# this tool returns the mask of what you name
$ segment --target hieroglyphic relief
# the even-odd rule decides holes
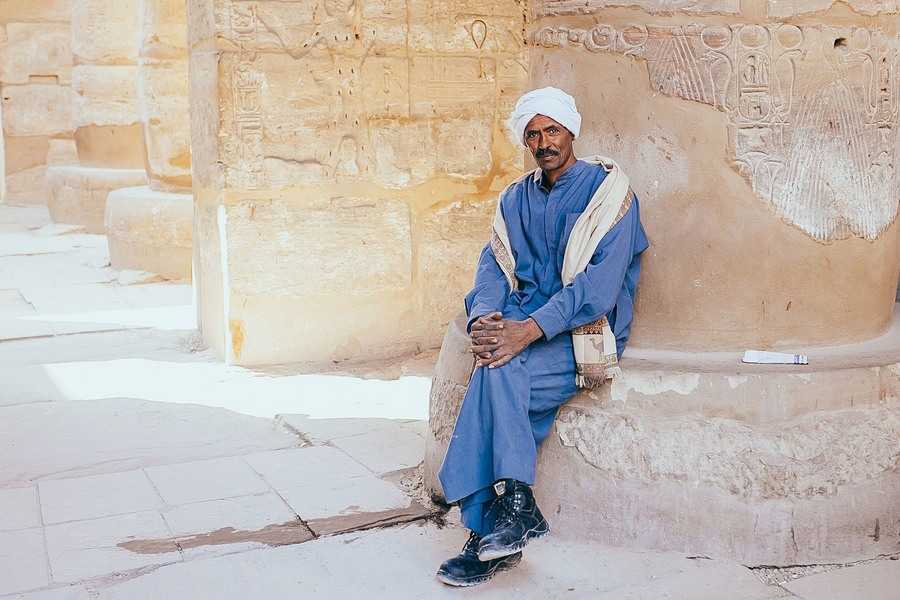
[[[432,147],[445,119],[484,122],[485,117],[503,119],[508,98],[518,93],[527,70],[508,63],[523,58],[524,0],[484,5],[480,0],[368,0],[291,0],[216,0],[217,45],[225,51],[223,84],[232,101],[223,108],[223,164],[229,185],[251,189],[279,187],[298,182],[320,183],[342,178],[368,177],[391,187],[422,183],[437,173],[466,174],[467,156],[452,160],[421,153],[421,147]],[[376,151],[378,142],[417,136],[416,144],[404,141]],[[487,138],[486,147],[490,148],[494,128],[479,129],[479,136]]]
[[[782,217],[820,242],[854,236],[875,240],[896,217],[900,193],[900,174],[894,163],[900,156],[900,41],[860,28],[801,28],[794,25],[699,25],[614,27],[600,23],[589,30],[562,26],[540,28],[534,33],[533,44],[548,48],[571,46],[593,52],[615,52],[646,59],[651,85],[662,93],[711,105],[728,114],[730,144],[736,168],[749,179],[756,194],[771,202]]]
[[[696,14],[700,13],[737,14],[740,8],[740,0],[543,0],[537,2],[534,11],[537,18],[552,16],[596,13],[600,9],[615,7],[637,7],[652,14],[663,13],[683,12]]]

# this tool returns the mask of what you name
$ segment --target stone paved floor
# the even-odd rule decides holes
[[[190,285],[157,281],[146,273],[117,273],[108,267],[105,238],[49,223],[45,209],[0,207],[0,597],[33,600],[295,598],[437,598],[465,595],[481,598],[719,599],[830,598],[900,599],[900,561],[882,561],[820,573],[772,586],[756,573],[732,562],[668,553],[630,551],[551,538],[529,548],[524,564],[484,587],[463,592],[445,588],[432,578],[441,559],[456,552],[466,536],[452,511],[445,523],[416,488],[427,406],[429,357],[383,368],[367,367],[366,379],[333,373],[301,374],[290,366],[255,371],[222,365],[197,341]]]

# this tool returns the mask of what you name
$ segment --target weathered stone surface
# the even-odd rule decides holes
[[[73,90],[75,97],[73,116],[75,127],[115,125],[129,125],[139,122],[137,107],[137,67],[133,65],[111,65],[79,64],[73,70]]]
[[[900,366],[900,320],[887,337],[863,344],[825,349],[810,349],[812,367],[768,367],[740,365],[738,353],[702,359],[687,353],[628,351],[622,361],[623,377],[596,391],[580,393],[561,409],[555,428],[540,455],[537,491],[558,534],[621,544],[732,557],[748,564],[788,564],[859,559],[890,551],[900,535],[895,526],[900,497]],[[425,464],[426,484],[434,493],[442,493],[436,476],[452,432],[472,367],[464,318],[451,322],[436,368],[431,393]]]
[[[533,4],[533,13],[536,18],[550,16],[588,14],[593,14],[606,8],[636,6],[650,13],[664,13],[681,12],[702,14],[706,13],[717,14],[736,14],[740,12],[740,0],[536,0]],[[769,0],[774,3],[780,0]],[[877,3],[880,0],[871,0]]]
[[[66,23],[9,23],[6,27],[6,40],[0,47],[0,81],[6,84],[24,84],[34,80],[55,80],[62,84],[70,84],[72,63],[70,26]]]
[[[465,290],[472,285],[476,265],[481,252],[488,240],[495,204],[489,201],[471,203],[460,201],[427,213],[422,224],[422,236],[418,278],[425,284],[422,290],[424,321],[429,330],[425,334],[427,338],[439,337],[446,331],[453,315],[457,314],[463,307],[462,295],[448,294],[447,289]]]
[[[277,362],[284,354],[300,360],[343,359],[362,351],[369,357],[390,355],[391,348],[381,341],[393,332],[395,343],[411,349],[415,323],[411,296],[412,258],[409,209],[404,202],[350,197],[315,199],[311,189],[312,200],[302,202],[247,200],[226,208],[219,223],[222,248],[226,253],[229,285],[224,289],[232,309],[227,345],[232,360],[253,363]],[[272,239],[278,251],[271,254],[258,253],[261,239]],[[278,331],[289,333],[274,346],[270,339]],[[333,321],[327,331],[319,329],[320,318]],[[343,312],[353,318],[334,320],[327,316]],[[303,318],[297,318],[297,310],[302,310]]]
[[[189,190],[191,186],[190,135],[187,66],[186,2],[178,0],[141,0],[141,45],[138,74],[140,79],[138,91],[140,116],[144,126],[148,174],[153,189]]]
[[[789,17],[828,10],[835,4],[834,0],[768,0],[767,9],[769,17]],[[847,3],[854,11],[865,15],[896,14],[900,9],[896,0],[848,0]]]
[[[430,214],[458,200],[486,213],[505,181],[520,169],[521,157],[498,126],[525,79],[522,26],[526,8],[521,2],[453,2],[430,0],[308,4],[311,10],[298,10],[291,3],[194,0],[189,4],[191,52],[192,147],[197,200],[205,216],[198,222],[214,225],[219,234],[197,233],[197,265],[223,274],[210,273],[211,291],[199,294],[205,332],[219,339],[221,322],[231,323],[244,341],[240,354],[228,342],[221,346],[232,360],[315,360],[385,355],[436,344],[439,334],[432,321],[445,322],[451,314],[436,296],[458,297],[470,283],[441,252],[471,254],[469,241],[440,240]],[[355,276],[352,297],[339,293],[325,267],[334,257],[306,265],[301,252],[285,257],[275,221],[253,225],[253,261],[245,251],[221,254],[221,203],[230,229],[250,215],[233,211],[249,199],[268,198],[272,206],[354,198],[374,212],[402,207],[412,222],[398,229],[390,222],[386,242],[348,245],[341,250],[342,260],[364,274]],[[325,308],[345,307],[356,323],[337,334],[318,330]],[[355,214],[340,210],[329,228],[353,236]],[[302,305],[304,318],[292,324],[277,322],[272,316]],[[369,265],[387,269],[377,282],[365,284]],[[305,287],[294,285],[291,274],[302,272],[311,284]],[[253,287],[234,278],[245,272],[254,274]],[[320,340],[300,349],[291,339]],[[442,283],[434,286],[421,279],[426,273]],[[231,290],[232,299],[221,303],[222,289]],[[200,273],[200,290],[209,289]],[[265,357],[252,350],[267,347]],[[421,222],[428,239],[417,232]],[[311,283],[325,280],[320,290]],[[440,250],[426,248],[434,241]]]
[[[77,0],[72,3],[72,22],[73,38],[72,49],[77,63],[114,65],[135,64],[138,56],[139,0]]]
[[[105,169],[76,166],[56,166],[47,168],[47,178],[49,189],[48,207],[52,218],[55,222],[83,225],[89,233],[105,233],[104,218],[107,196],[111,190],[126,187],[132,187],[146,184],[146,175],[143,170],[113,169]]]
[[[38,83],[21,85],[3,85],[4,125],[5,136],[28,136],[68,134],[72,131],[71,110],[71,91],[69,87],[52,84]]]
[[[0,23],[19,22],[69,22],[73,0],[29,0],[28,2],[8,1],[0,3]]]
[[[192,248],[191,244],[192,234],[193,204],[191,195],[153,191],[147,186],[115,189],[108,193],[105,216],[105,231],[109,244],[110,258],[113,268],[145,271],[158,274],[165,278],[191,280]]]
[[[893,67],[898,40],[889,33],[847,24],[760,25],[735,20],[730,26],[677,24],[662,17],[630,20],[620,16],[587,28],[549,19],[534,24],[531,68],[533,85],[556,84],[574,93],[586,118],[576,150],[615,156],[632,178],[651,243],[643,271],[632,344],[644,347],[708,350],[782,346],[794,343],[830,344],[872,338],[885,330],[893,307],[898,266],[896,213],[897,171],[890,166],[897,146],[897,112],[891,108],[898,80]],[[600,71],[611,74],[606,87],[591,86],[583,75]],[[746,260],[764,248],[766,260]],[[829,281],[826,294],[820,291],[822,281]],[[624,97],[633,99],[626,104],[612,100]]]

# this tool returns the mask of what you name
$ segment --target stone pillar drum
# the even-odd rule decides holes
[[[118,187],[143,185],[147,180],[144,168],[144,151],[142,131],[137,109],[137,43],[138,19],[137,0],[81,0],[72,3],[72,49],[75,65],[72,70],[74,136],[79,166],[48,167],[47,173],[50,195],[48,205],[53,221],[84,225],[89,232],[105,233],[104,214],[108,192]]]
[[[191,167],[186,3],[182,0],[141,0],[138,8],[140,19],[140,46],[137,73],[137,107],[142,128],[145,164],[149,185],[115,190],[109,194],[106,209],[106,232],[109,240],[111,263],[114,268],[149,271],[171,279],[190,279],[192,259],[191,241],[193,208],[191,192]]]
[[[48,165],[70,164],[77,162],[73,137],[72,112],[72,61],[69,2],[2,2],[0,8],[0,82],[4,114],[3,133],[6,160],[2,170],[7,202],[13,204],[46,204],[48,195],[46,172]]]
[[[190,0],[192,139],[195,205],[195,271],[203,337],[226,361],[246,365],[286,362],[322,362],[378,359],[436,346],[470,282],[478,254],[487,240],[496,194],[522,169],[522,157],[500,126],[526,79],[523,31],[524,3],[499,0],[304,0],[300,2]]]
[[[529,28],[530,85],[558,85],[575,95],[585,121],[575,150],[615,157],[632,179],[651,244],[645,259],[631,344],[622,362],[624,377],[594,392],[580,394],[562,409],[540,458],[537,493],[558,534],[585,536],[611,543],[729,557],[751,564],[799,564],[864,558],[895,551],[900,540],[900,330],[893,306],[900,258],[896,217],[900,192],[900,23],[895,2],[850,0],[849,6],[811,0],[702,0],[694,2],[591,0],[532,0]],[[461,322],[447,332],[433,387],[426,470],[432,491],[440,495],[437,473],[471,366]],[[741,364],[744,349],[770,349],[809,354],[809,366],[765,366]]]

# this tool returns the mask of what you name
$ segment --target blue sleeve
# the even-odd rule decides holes
[[[502,312],[505,306],[506,299],[510,292],[508,283],[495,258],[489,242],[481,252],[477,267],[474,286],[465,299],[465,306],[468,317],[467,331],[470,330],[472,324],[478,318],[486,314],[497,311]]]
[[[603,237],[586,269],[575,277],[572,283],[565,286],[550,298],[548,302],[530,315],[539,326],[548,340],[559,334],[596,320],[609,313],[614,307],[623,286],[627,270],[635,255],[636,232],[640,229],[637,206],[635,202],[623,218]]]

